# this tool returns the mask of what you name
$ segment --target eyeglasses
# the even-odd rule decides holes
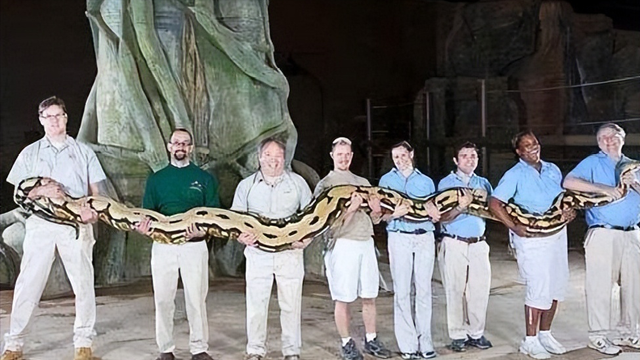
[[[191,143],[189,142],[171,142],[172,145],[178,147],[187,147],[191,145]]]
[[[40,117],[46,120],[51,120],[55,118],[56,119],[63,119],[67,117],[67,114],[65,113],[60,113],[62,114],[48,115],[45,116],[41,114]]]

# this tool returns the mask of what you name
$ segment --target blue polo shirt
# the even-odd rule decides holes
[[[459,215],[450,222],[441,222],[442,232],[447,234],[465,237],[479,237],[483,235],[486,228],[486,224],[485,220],[479,217],[463,213]],[[475,173],[471,175],[468,185],[464,183],[461,177],[456,172],[452,172],[438,183],[438,191],[456,187],[466,187],[485,190],[490,196],[493,190],[489,181],[485,178],[476,175]]]
[[[640,194],[634,191],[628,191],[626,196],[620,200],[604,206],[590,208],[586,212],[586,221],[589,226],[598,225],[608,225],[624,227],[630,227],[640,223]],[[589,156],[582,161],[568,174],[576,178],[593,183],[603,184],[610,186],[616,186],[618,181],[618,177],[616,173],[616,162],[603,152],[600,152]],[[619,162],[624,162],[631,161],[631,159],[623,155]]]
[[[398,170],[395,168],[390,171],[381,177],[379,182],[379,186],[403,193],[412,198],[417,199],[424,198],[435,192],[435,185],[431,179],[416,169],[407,178]],[[421,229],[428,231],[434,231],[435,227],[433,223],[429,221],[421,222],[414,222],[405,220],[401,218],[389,220],[387,227],[387,231],[393,231],[412,232]]]
[[[542,214],[549,209],[557,195],[564,191],[561,186],[562,174],[558,167],[554,164],[540,160],[542,162],[541,171],[539,172],[520,158],[519,162],[506,172],[493,192],[492,196],[507,204],[511,198],[515,204],[532,213]]]

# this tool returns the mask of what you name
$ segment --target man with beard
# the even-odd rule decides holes
[[[556,165],[540,160],[540,145],[536,136],[530,130],[517,134],[512,141],[513,148],[519,157],[519,162],[505,173],[489,200],[489,206],[492,213],[509,228],[510,242],[515,248],[520,277],[524,280],[526,288],[525,295],[525,316],[526,336],[519,348],[520,352],[536,359],[549,359],[551,354],[562,354],[567,351],[551,334],[550,329],[557,307],[558,300],[563,302],[569,277],[566,227],[552,235],[537,237],[527,232],[526,227],[514,222],[507,213],[505,206],[510,201],[531,213],[544,213],[552,204],[554,199],[563,191],[561,186],[562,174]],[[562,214],[563,219],[575,218],[575,211],[569,211]]]
[[[628,175],[618,180],[631,185],[631,190],[620,200],[607,205],[586,210],[586,220],[589,227],[585,239],[586,285],[585,285],[590,342],[588,346],[604,354],[613,355],[620,353],[620,345],[640,349],[640,181],[637,173]],[[601,126],[597,132],[597,141],[601,151],[584,159],[568,174],[564,182],[565,188],[580,191],[605,193],[618,199],[622,196],[617,186],[616,166],[632,160],[622,154],[626,132],[619,125],[608,123]],[[619,280],[621,288],[620,295],[622,315],[619,327],[623,330],[617,335],[612,327],[612,293],[614,286]],[[607,337],[612,336],[613,342]]]
[[[10,325],[5,338],[5,347],[1,360],[21,360],[25,331],[35,308],[38,304],[43,293],[57,250],[76,298],[74,333],[75,360],[92,360],[91,344],[95,333],[94,328],[96,312],[92,258],[94,239],[92,226],[85,224],[81,225],[78,238],[73,227],[54,223],[33,215],[27,218],[25,225],[24,251],[14,293]],[[48,178],[49,184],[34,189],[27,195],[31,198],[46,196],[52,198],[63,196],[64,192],[75,197],[98,194],[99,184],[107,178],[94,152],[86,145],[78,142],[66,134],[67,116],[64,101],[54,96],[41,102],[38,109],[39,119],[46,136],[27,147],[20,153],[7,177],[7,181],[16,186],[24,179],[37,176]],[[80,214],[84,222],[91,223],[97,221],[97,214],[85,206]]]
[[[362,301],[362,315],[366,333],[365,337],[364,352],[380,358],[389,358],[392,354],[379,340],[376,333],[376,310],[375,299],[378,295],[379,273],[373,238],[372,216],[377,224],[380,220],[381,214],[379,199],[370,199],[368,205],[372,209],[371,218],[361,207],[363,198],[354,192],[351,198],[350,204],[345,213],[333,227],[330,237],[331,243],[325,255],[325,267],[331,295],[335,303],[334,315],[337,328],[342,341],[341,355],[344,360],[362,360],[362,356],[349,332],[350,322],[349,305],[359,297]],[[335,168],[318,183],[314,192],[316,196],[332,186],[348,184],[352,185],[371,186],[367,180],[353,174],[349,170],[353,156],[350,139],[339,137],[333,141],[331,155]]]
[[[491,283],[491,267],[489,259],[489,246],[484,235],[486,226],[485,220],[479,217],[462,213],[473,199],[471,193],[460,197],[458,207],[442,216],[440,223],[443,238],[439,248],[439,264],[447,301],[447,320],[449,337],[453,340],[449,346],[452,350],[459,352],[465,351],[467,346],[473,346],[482,349],[489,349],[493,345],[484,337],[485,323]],[[441,180],[438,186],[439,191],[455,187],[464,187],[483,190],[491,195],[492,187],[488,180],[475,174],[478,163],[478,150],[474,143],[466,142],[455,149],[455,156],[453,160],[457,169]]]
[[[411,222],[402,218],[409,212],[407,206],[397,206],[392,214],[383,216],[383,220],[387,222],[389,260],[394,290],[394,327],[396,339],[403,359],[413,359],[432,358],[436,356],[431,338],[432,292],[431,285],[435,256],[434,224],[430,221]],[[395,167],[380,179],[379,186],[397,191],[414,198],[423,198],[435,192],[434,181],[413,167],[414,150],[408,142],[404,141],[392,147],[391,154]],[[433,221],[439,221],[440,215],[434,204],[428,202],[426,210]],[[415,306],[412,306],[411,292],[413,284],[415,291]]]
[[[292,244],[292,249],[279,252],[266,252],[256,247],[257,237],[255,233],[241,233],[237,240],[246,246],[244,253],[246,260],[245,276],[246,280],[247,334],[246,360],[262,360],[267,354],[267,323],[272,286],[275,278],[278,294],[278,302],[280,309],[282,353],[285,360],[299,360],[301,344],[301,306],[304,271],[303,250],[313,239],[305,239]],[[279,139],[269,138],[259,144],[258,152],[260,168],[257,172],[242,180],[237,186],[231,210],[248,212],[275,219],[285,218],[304,208],[311,200],[311,192],[306,182],[301,176],[285,169],[285,154],[286,146]]]
[[[189,343],[192,360],[213,360],[208,354],[208,324],[206,308],[206,297],[208,292],[209,278],[207,236],[204,230],[193,225],[187,229],[186,237],[190,241],[179,245],[154,242],[152,246],[151,265],[156,317],[156,339],[160,354],[157,360],[174,360],[173,325],[178,278],[181,277],[185,295],[186,310],[190,331],[190,339]],[[218,182],[214,177],[189,161],[194,147],[191,134],[186,129],[175,129],[167,146],[170,156],[170,164],[152,175],[148,178],[143,199],[143,207],[160,213],[167,216],[185,212],[196,207],[219,207]],[[147,218],[138,224],[136,230],[145,235],[151,235],[152,222]]]

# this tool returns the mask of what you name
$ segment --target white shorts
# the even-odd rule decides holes
[[[366,298],[376,298],[378,294],[379,282],[379,277],[378,264],[373,239],[364,241],[360,240],[352,240],[338,237],[332,250],[328,251],[325,255],[325,267],[331,295],[333,300],[348,303],[355,301],[357,297]]]
[[[568,283],[569,277],[567,241],[566,227],[559,232],[548,237],[522,238],[510,231],[511,240],[515,247],[519,274],[526,284],[525,305],[538,309],[545,310],[550,309],[554,300],[563,301]]]

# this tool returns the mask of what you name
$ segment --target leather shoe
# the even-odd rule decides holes
[[[155,360],[175,360],[175,357],[173,353],[160,353],[159,357]]]
[[[209,354],[205,352],[201,352],[201,353],[196,354],[191,357],[192,360],[214,360]]]

